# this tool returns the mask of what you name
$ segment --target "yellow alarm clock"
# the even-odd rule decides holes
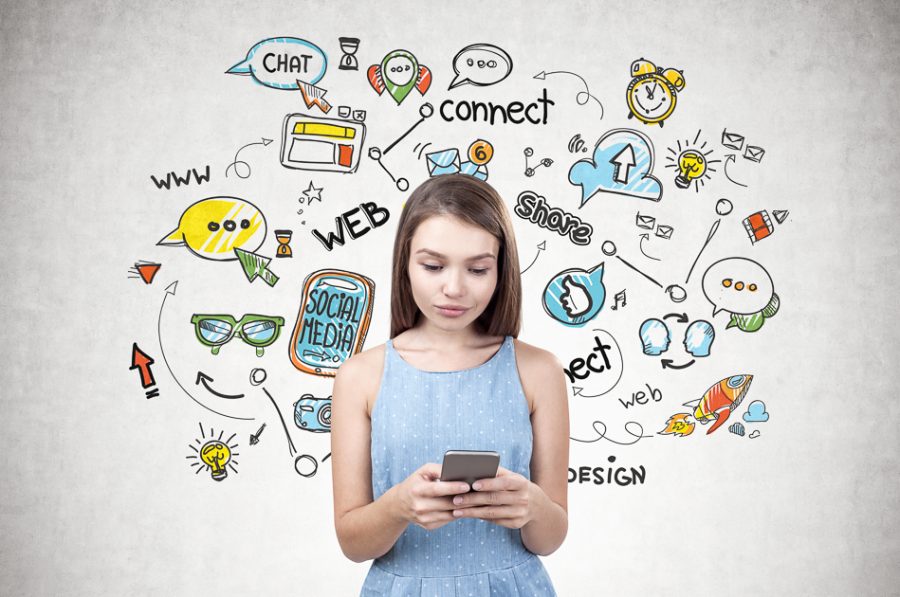
[[[629,84],[626,91],[626,100],[630,111],[628,118],[635,117],[646,124],[657,124],[661,127],[674,110],[677,102],[677,93],[683,90],[685,82],[682,72],[672,68],[664,69],[656,66],[651,62],[642,58],[633,62],[631,66],[632,79]]]

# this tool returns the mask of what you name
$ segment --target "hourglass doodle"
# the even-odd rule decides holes
[[[358,38],[348,37],[339,37],[339,44],[341,49],[344,54],[341,59],[339,66],[339,70],[358,70],[358,62],[355,56],[355,54],[358,49],[360,40]]]
[[[292,230],[275,230],[274,233],[276,239],[279,243],[276,250],[275,258],[290,258],[293,256],[291,247],[289,246],[292,236]]]

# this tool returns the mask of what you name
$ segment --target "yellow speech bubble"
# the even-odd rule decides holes
[[[224,196],[203,199],[189,206],[182,214],[178,227],[163,238],[156,244],[167,246],[187,246],[190,251],[201,258],[220,261],[237,260],[233,248],[239,248],[252,252],[257,250],[265,240],[267,228],[265,219],[261,211],[251,203],[240,198]]]

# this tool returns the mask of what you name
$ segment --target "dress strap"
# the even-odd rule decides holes
[[[392,339],[387,339],[385,343],[384,365],[385,369],[387,368],[389,361],[393,359],[395,355],[395,348],[394,350]]]
[[[510,335],[506,335],[500,350],[504,353],[503,357],[512,362],[515,366],[515,352],[513,342],[513,337]]]

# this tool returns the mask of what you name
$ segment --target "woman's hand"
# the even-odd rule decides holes
[[[442,466],[435,463],[426,463],[402,482],[395,486],[397,500],[402,518],[427,530],[434,530],[456,519],[452,512],[456,507],[452,501],[453,496],[470,491],[468,484],[464,482],[444,482],[439,480]]]
[[[537,496],[535,490],[540,491],[539,487],[523,476],[499,466],[496,478],[482,479],[473,484],[473,491],[466,495],[453,498],[453,503],[456,507],[452,514],[456,518],[479,518],[505,527],[519,529],[532,520]]]

